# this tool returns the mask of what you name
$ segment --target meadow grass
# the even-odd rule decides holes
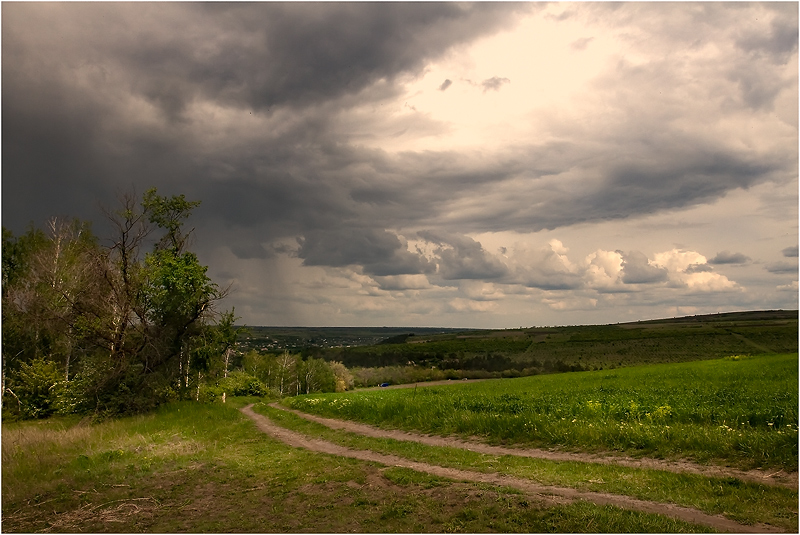
[[[586,504],[548,506],[533,502],[514,490],[442,479],[365,462],[291,448],[259,431],[237,408],[255,400],[229,400],[228,404],[171,403],[152,414],[94,423],[62,418],[34,422],[2,423],[2,519],[4,532],[351,532],[542,532],[546,531],[681,532],[709,531],[701,527],[660,516]]]
[[[282,401],[289,407],[326,416],[351,419],[382,426],[440,434],[456,434],[482,437],[492,443],[511,443],[592,451],[614,450],[630,454],[731,464],[741,468],[769,467],[797,471],[798,463],[798,354],[749,356],[737,356],[697,362],[653,365],[599,371],[549,375],[433,387],[398,389],[301,396]]]
[[[700,510],[710,514],[722,514],[733,520],[743,523],[767,523],[791,530],[797,530],[797,514],[798,492],[794,489],[751,483],[728,477],[707,477],[701,475],[587,462],[555,461],[507,455],[500,456],[477,453],[458,448],[428,446],[414,442],[374,438],[327,428],[320,424],[306,420],[291,413],[259,404],[254,409],[282,426],[355,449],[367,449],[436,465],[481,472],[494,472],[535,481],[541,484],[574,488],[584,491],[604,492],[628,496],[644,500],[675,504]]]

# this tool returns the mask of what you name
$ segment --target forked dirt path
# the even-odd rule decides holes
[[[475,441],[467,441],[456,438],[426,435],[398,430],[384,430],[373,426],[346,420],[340,420],[322,417],[287,408],[272,402],[271,407],[287,411],[335,430],[342,430],[375,438],[387,438],[405,441],[410,441],[432,446],[457,448],[490,455],[508,455],[558,461],[575,461],[668,471],[676,473],[692,473],[710,477],[734,477],[744,481],[790,488],[798,488],[798,472],[787,473],[783,471],[767,472],[760,470],[745,471],[724,467],[701,465],[685,461],[668,461],[659,459],[637,458],[584,453],[561,452],[535,448],[515,448],[490,445]]]
[[[572,488],[541,485],[526,479],[516,478],[495,473],[483,473],[444,467],[413,461],[392,455],[388,455],[366,450],[355,450],[326,441],[312,438],[274,424],[270,419],[253,411],[251,404],[240,410],[253,420],[259,429],[291,446],[328,454],[406,468],[440,477],[515,488],[544,500],[562,503],[566,501],[583,500],[602,505],[612,505],[632,510],[665,515],[685,521],[708,526],[719,530],[740,533],[780,533],[784,531],[772,526],[762,524],[744,525],[717,515],[711,515],[692,509],[669,504],[653,502],[612,494],[580,491]]]

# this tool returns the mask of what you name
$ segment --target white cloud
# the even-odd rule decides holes
[[[672,250],[655,254],[653,263],[658,266],[667,268],[671,273],[682,272],[693,265],[701,265],[707,263],[706,257],[694,251],[681,250],[677,249]]]
[[[553,289],[574,289],[583,285],[578,269],[569,259],[566,254],[569,250],[556,238],[550,240],[547,247],[533,247],[524,243],[518,243],[511,247],[508,257],[508,263],[511,275],[510,282],[521,284],[532,288]]]
[[[707,263],[706,257],[695,251],[672,249],[672,250],[656,254],[654,260],[655,265],[664,267],[668,270],[670,281],[680,284],[694,291],[709,292],[727,291],[740,289],[736,283],[725,276],[711,271]]]
[[[600,249],[588,255],[584,260],[585,266],[585,276],[588,287],[598,289],[609,289],[621,286],[621,276],[623,261],[623,255],[618,251],[605,251]]]

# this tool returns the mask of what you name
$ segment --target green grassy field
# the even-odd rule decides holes
[[[73,419],[55,418],[42,421],[2,424],[2,520],[4,532],[348,532],[702,532],[708,529],[662,516],[581,502],[558,505],[539,503],[511,489],[447,480],[406,470],[291,448],[261,433],[237,408],[250,400],[236,400],[225,405],[184,402],[167,405],[154,414],[92,424]]]
[[[696,362],[633,367],[591,372],[549,375],[432,387],[303,396],[284,400],[288,406],[311,413],[424,432],[484,437],[487,441],[525,444],[545,447],[556,446],[591,451],[613,451],[667,458],[687,458],[702,462],[714,462],[746,468],[773,467],[796,471],[798,464],[798,354],[727,358]]]
[[[318,438],[359,450],[369,450],[435,465],[486,473],[499,473],[508,476],[532,480],[547,485],[568,487],[583,491],[609,493],[662,503],[688,507],[714,515],[723,515],[742,524],[765,523],[791,531],[797,530],[797,489],[746,482],[732,477],[710,477],[689,473],[678,473],[665,470],[576,461],[554,461],[508,455],[493,455],[452,447],[433,447],[413,442],[382,438],[375,438],[333,430],[290,413],[261,404],[256,410],[282,426]]]
[[[706,527],[651,514],[585,502],[553,503],[510,488],[441,478],[407,469],[293,448],[263,433],[239,409],[249,402],[280,426],[354,449],[374,451],[446,468],[501,475],[584,492],[597,492],[690,508],[745,524],[765,523],[789,532],[797,532],[798,489],[740,479],[582,461],[559,461],[482,453],[336,431],[267,405],[272,400],[235,398],[224,404],[181,402],[163,406],[156,413],[95,423],[72,416],[2,424],[2,520],[4,532],[695,532],[709,531]],[[798,354],[762,353],[686,362],[641,365],[602,370],[443,385],[306,395],[282,400],[285,405],[311,413],[420,432],[475,437],[490,443],[690,461],[771,472],[798,472]],[[762,346],[770,342],[769,331],[747,334],[739,327],[738,336]],[[557,343],[592,343],[591,330],[582,330]],[[675,327],[661,323],[652,328],[669,332]]]

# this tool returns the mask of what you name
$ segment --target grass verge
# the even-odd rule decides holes
[[[56,418],[44,421],[2,424],[2,520],[4,532],[330,532],[617,532],[699,532],[705,528],[663,517],[582,503],[555,505],[535,502],[513,490],[439,479],[415,472],[291,448],[261,433],[237,408],[251,400],[232,400],[227,404],[174,403],[161,408],[157,413],[93,424],[72,419]]]

